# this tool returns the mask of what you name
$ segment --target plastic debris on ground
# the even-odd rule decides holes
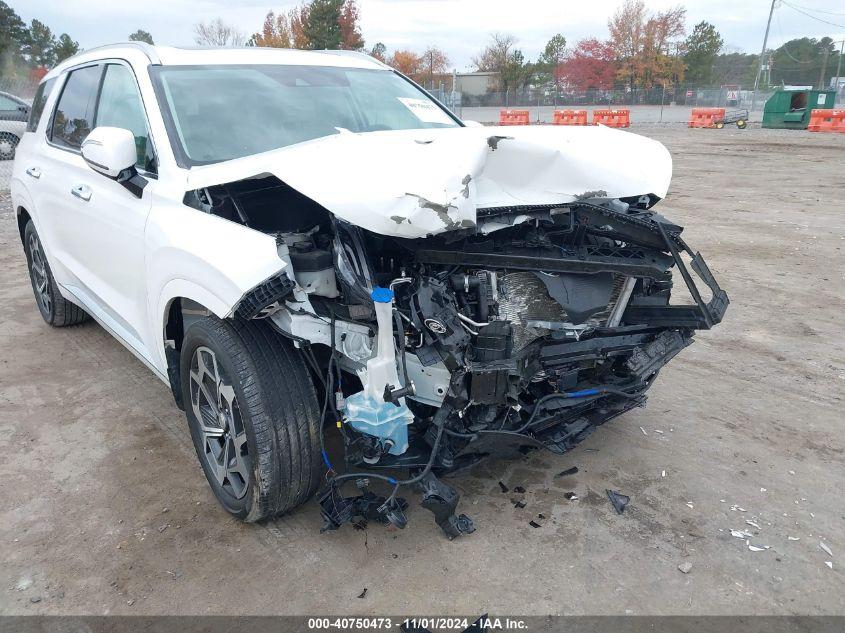
[[[747,539],[755,536],[749,532],[745,530],[731,530],[731,536],[738,538]]]
[[[829,567],[831,569],[833,569],[833,565],[832,561],[825,561],[825,565]]]
[[[764,551],[770,549],[770,546],[765,545],[761,546],[754,545],[752,544],[748,541],[746,541],[747,546],[750,551],[757,552]]]
[[[827,546],[824,542],[820,541],[819,543],[819,547],[830,556],[832,557],[833,553],[829,546]]]
[[[649,434],[647,432],[641,425],[640,429],[643,435],[646,436]]]
[[[573,466],[556,474],[555,477],[561,477],[566,476],[573,475],[579,472],[579,470],[577,466]]]
[[[366,598],[365,597],[366,595],[368,591],[369,590],[365,587],[361,593],[356,597],[360,599]]]
[[[743,512],[743,514],[747,510],[735,504],[733,505],[732,505],[730,509],[733,511]]]
[[[745,522],[746,524],[751,526],[757,529],[761,529],[760,525],[755,522],[755,521],[746,519]]]
[[[574,492],[566,492],[565,494],[564,492],[564,497],[569,500],[572,501],[578,500],[578,495]]]
[[[618,514],[622,515],[631,497],[609,489],[605,489],[611,503]]]
[[[691,571],[692,567],[692,563],[688,562],[685,562],[678,565],[678,568],[682,573],[687,574]]]
[[[790,541],[799,541],[800,539],[800,537],[797,537],[789,536],[786,538]]]

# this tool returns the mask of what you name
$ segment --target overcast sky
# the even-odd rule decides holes
[[[514,34],[527,59],[535,59],[548,39],[557,32],[563,33],[571,44],[584,37],[607,37],[607,18],[622,4],[622,0],[359,0],[363,33],[368,47],[380,40],[391,51],[401,47],[420,51],[430,44],[437,45],[447,53],[453,66],[460,70],[469,69],[472,57],[484,46],[490,32],[497,31]],[[267,12],[286,10],[299,2],[264,0],[153,0],[129,2],[110,0],[77,0],[72,3],[53,0],[7,0],[26,22],[36,18],[44,22],[57,34],[67,32],[85,48],[126,40],[128,34],[139,28],[149,31],[157,44],[193,45],[193,23],[220,17],[248,34],[258,31]],[[702,19],[714,23],[729,47],[747,52],[760,52],[770,0],[687,0],[687,30]],[[814,20],[780,2],[772,22],[769,47],[775,47],[790,39],[803,36],[845,38],[845,26],[836,26]],[[845,25],[845,4],[840,0],[789,0],[790,4],[829,22]],[[646,5],[654,11],[679,4],[670,0],[646,0]]]

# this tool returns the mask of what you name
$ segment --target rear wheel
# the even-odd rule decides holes
[[[722,122],[716,122],[715,125],[716,129],[721,129],[724,127],[724,123]]]
[[[228,512],[245,521],[256,521],[283,513],[303,503],[312,496],[320,482],[319,411],[315,389],[299,352],[266,324],[258,321],[222,320],[212,316],[196,322],[187,331],[181,353],[181,381],[186,413],[194,446],[209,484],[218,500]]]
[[[747,122],[743,119],[739,119],[736,124],[738,129],[745,129],[747,125]]]
[[[30,219],[26,225],[24,232],[24,245],[31,282],[37,305],[44,320],[49,324],[56,327],[61,327],[79,324],[89,319],[89,315],[80,307],[65,299],[61,294],[53,276],[38,235],[33,223]]]

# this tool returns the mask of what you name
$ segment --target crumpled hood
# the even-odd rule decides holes
[[[525,205],[563,204],[584,197],[625,197],[651,194],[665,198],[671,178],[672,164],[670,154],[661,143],[635,134],[604,127],[515,126],[511,127],[474,127],[339,134],[259,154],[189,170],[187,189],[195,189],[270,173],[327,209],[338,218],[379,234],[414,238],[475,226],[477,209]]]

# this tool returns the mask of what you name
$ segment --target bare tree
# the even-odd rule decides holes
[[[219,47],[230,46],[244,46],[246,39],[245,35],[234,27],[226,23],[219,17],[208,22],[199,22],[194,25],[195,41],[198,45],[205,46],[215,46]]]

